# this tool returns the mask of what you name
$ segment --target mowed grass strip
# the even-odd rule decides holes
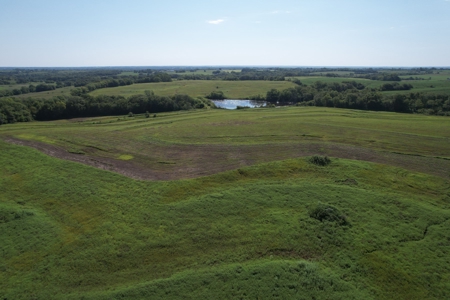
[[[131,164],[136,169],[143,168],[166,174],[164,178],[176,173],[180,179],[199,176],[259,163],[321,153],[327,155],[386,163],[448,178],[450,140],[450,119],[445,117],[309,107],[290,107],[286,108],[239,110],[200,110],[157,114],[156,118],[146,118],[142,115],[133,117],[106,117],[6,125],[0,126],[0,137],[10,136],[25,140],[37,141],[61,147],[72,153],[84,153],[90,157],[104,157]],[[131,155],[133,159],[126,161],[119,159],[121,155]]]
[[[94,96],[101,95],[114,95],[129,96],[137,94],[142,94],[147,90],[153,91],[156,95],[167,96],[171,96],[177,94],[186,94],[195,97],[203,97],[214,91],[222,91],[227,98],[234,99],[242,99],[259,94],[264,96],[272,88],[282,90],[296,85],[291,82],[285,81],[233,81],[211,80],[182,80],[178,81],[158,83],[149,83],[135,84],[128,86],[100,89],[89,93]]]
[[[326,295],[339,299],[358,298],[391,299],[394,293],[397,299],[445,298],[450,292],[448,280],[450,268],[447,262],[450,246],[445,238],[449,235],[450,187],[448,181],[439,178],[382,165],[331,158],[331,163],[324,167],[314,165],[305,158],[268,163],[191,180],[164,182],[137,181],[112,173],[49,157],[33,149],[0,143],[0,187],[2,194],[0,201],[0,227],[2,259],[0,263],[0,297],[5,298],[78,298],[101,299],[115,297],[141,297],[174,298],[209,295],[208,289],[218,289],[219,298],[227,298],[231,295],[260,295],[260,288],[274,296],[283,295],[313,297]],[[345,224],[332,219],[319,220],[310,216],[319,205],[336,208],[338,220],[345,218]]]

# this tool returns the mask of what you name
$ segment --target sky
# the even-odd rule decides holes
[[[408,67],[431,66],[441,67],[450,66],[450,0],[266,0],[170,0],[166,1],[138,0],[0,0],[0,67],[70,67],[93,66],[341,66]]]

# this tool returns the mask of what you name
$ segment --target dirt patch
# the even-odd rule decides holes
[[[62,159],[76,162],[88,165],[93,167],[118,173],[134,179],[159,180],[164,180],[164,177],[160,177],[156,174],[125,161],[117,160],[109,158],[94,156],[70,153],[65,149],[60,147],[39,142],[36,141],[22,140],[10,137],[5,139],[6,142],[18,145],[32,147],[50,156]]]
[[[58,158],[85,164],[104,170],[115,172],[131,178],[143,180],[173,180],[205,176],[256,164],[266,162],[313,155],[326,155],[330,157],[335,157],[373,162],[400,167],[408,170],[426,173],[450,179],[450,160],[428,157],[420,157],[377,151],[360,147],[340,144],[320,143],[288,144],[242,145],[159,145],[151,144],[147,145],[138,158],[126,161],[112,158],[99,156],[98,153],[86,151],[85,155],[70,153],[64,148],[35,141],[23,140],[9,137],[4,140],[17,145],[32,147],[48,155]],[[342,183],[347,184],[356,184],[351,180]],[[154,159],[156,155],[158,159]]]

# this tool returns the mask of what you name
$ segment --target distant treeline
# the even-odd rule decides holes
[[[387,95],[381,93],[376,89],[370,89],[366,88],[360,83],[352,81],[343,83],[331,83],[317,82],[311,85],[299,85],[293,88],[282,90],[273,89],[267,92],[265,100],[274,104],[292,104],[308,106],[317,106],[345,108],[380,111],[387,111],[417,113],[440,115],[450,115],[450,95],[446,94],[440,94],[418,93]],[[409,88],[405,87],[399,85],[400,88]],[[383,85],[381,90],[386,87]]]
[[[390,91],[405,90],[409,90],[413,88],[414,87],[410,84],[388,83],[384,83],[380,88],[381,91]]]
[[[171,97],[154,95],[152,92],[146,91],[145,95],[134,95],[127,98],[120,96],[110,96],[102,95],[94,97],[89,95],[77,96],[58,96],[51,99],[19,99],[4,98],[0,99],[0,124],[38,120],[42,121],[71,118],[116,115],[124,115],[130,112],[136,114],[149,112],[153,113],[202,108],[214,105],[208,100],[200,98],[195,98],[185,95],[175,95]]]
[[[397,75],[399,74],[389,73],[371,73],[373,74],[362,75],[357,77],[362,78],[373,80],[384,81],[401,81],[401,78]]]
[[[0,97],[11,96],[19,95],[24,94],[54,90],[58,87],[54,86],[56,85],[50,84],[41,83],[36,85],[31,84],[28,86],[23,86],[19,89],[7,90],[0,90]]]
[[[97,89],[114,87],[130,85],[134,83],[139,83],[162,82],[171,82],[172,78],[166,73],[158,73],[150,75],[133,78],[113,79],[105,80],[98,82],[89,84],[84,87],[76,88],[70,91],[71,95],[76,96],[80,96],[88,93]]]
[[[94,79],[98,81],[90,82],[88,78],[84,81],[70,82],[51,84],[42,83],[35,86],[31,84],[27,87],[22,87],[19,89],[8,90],[10,89],[0,90],[0,97],[7,97],[30,93],[54,90],[61,87],[74,85],[76,88],[71,90],[72,95],[78,95],[86,94],[96,89],[114,87],[129,85],[136,83],[164,82],[168,82],[172,81],[171,76],[166,73],[158,72],[160,73],[147,74],[137,77],[130,76],[116,79],[112,78],[102,80]]]
[[[16,85],[29,84],[25,86],[11,89],[0,89],[0,97],[7,97],[73,86],[80,89],[73,91],[74,95],[85,94],[96,89],[128,85],[136,83],[163,82],[168,82],[172,80],[215,80],[238,81],[254,80],[275,81],[282,81],[294,77],[316,76],[333,77],[348,77],[387,81],[401,81],[400,75],[420,75],[431,74],[439,69],[433,68],[399,69],[355,68],[317,68],[311,67],[305,68],[251,67],[243,68],[239,71],[231,71],[220,68],[214,69],[209,68],[201,70],[196,68],[188,68],[184,69],[179,67],[169,68],[158,68],[153,69],[137,68],[116,68],[112,69],[104,68],[61,68],[57,69],[45,68],[38,69],[28,68],[19,68],[15,69],[5,68],[0,68],[0,85]],[[37,86],[45,86],[45,89],[37,89]],[[35,85],[36,89],[30,88]],[[206,70],[213,70],[211,73]]]

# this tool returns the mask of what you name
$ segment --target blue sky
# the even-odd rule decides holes
[[[327,66],[450,66],[450,0],[297,0],[259,1],[173,0],[169,1],[119,0],[0,0],[0,66],[123,66],[228,65]]]

